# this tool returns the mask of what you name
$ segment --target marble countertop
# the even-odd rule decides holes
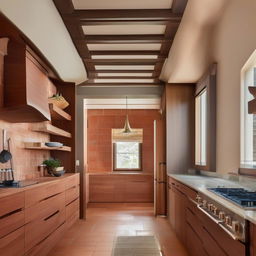
[[[231,181],[223,178],[204,176],[199,175],[173,174],[168,174],[168,176],[173,178],[178,181],[199,192],[203,194],[217,202],[223,205],[228,209],[232,211],[251,222],[255,224],[256,224],[256,210],[245,210],[233,203],[226,199],[219,196],[208,190],[208,188],[220,187],[239,188],[252,189],[250,185],[250,187],[243,183],[242,184],[236,181]]]

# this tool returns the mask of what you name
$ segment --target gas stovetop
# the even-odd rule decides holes
[[[249,191],[245,189],[241,188],[210,188],[207,190],[214,192],[214,193],[223,197],[230,200],[231,201],[244,208],[247,209],[255,210],[256,208],[256,192]]]

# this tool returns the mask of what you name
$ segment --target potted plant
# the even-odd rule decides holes
[[[43,163],[46,167],[49,174],[53,176],[60,176],[65,173],[64,169],[65,168],[61,166],[61,164],[60,160],[52,158],[46,160],[44,160]]]

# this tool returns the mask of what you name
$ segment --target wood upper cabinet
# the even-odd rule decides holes
[[[32,51],[25,45],[12,40],[9,40],[7,54],[4,59],[4,105],[0,112],[1,119],[11,122],[37,122],[51,120],[48,102],[48,91],[51,85],[49,80],[43,67],[40,65]]]

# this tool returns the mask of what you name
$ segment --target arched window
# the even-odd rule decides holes
[[[241,167],[256,167],[256,115],[249,112],[248,107],[248,103],[254,99],[254,98],[249,91],[249,87],[256,87],[256,49],[244,66],[241,71],[241,151],[240,149],[241,155]]]

